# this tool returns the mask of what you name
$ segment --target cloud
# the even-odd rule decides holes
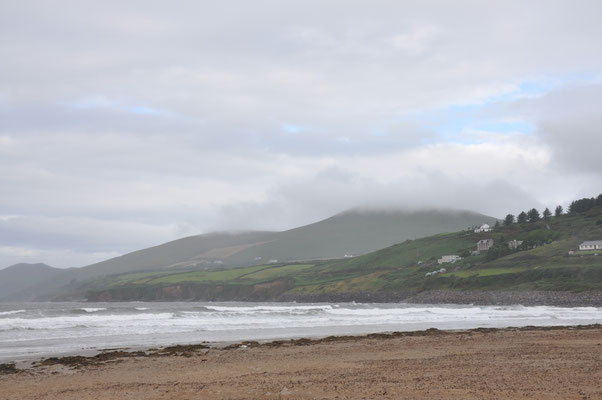
[[[122,251],[131,247],[149,245],[166,241],[175,236],[190,234],[185,226],[169,225],[160,226],[136,222],[100,219],[96,218],[63,216],[59,217],[37,216],[12,216],[0,219],[0,236],[4,245],[23,248],[33,244],[38,248],[58,248],[71,246],[78,249],[92,252],[99,251]],[[116,234],[120,236],[120,247],[116,248],[111,236]]]
[[[7,267],[19,263],[44,263],[51,266],[63,268],[70,267],[76,267],[88,265],[121,255],[119,252],[90,252],[73,250],[64,248],[58,249],[41,249],[29,247],[20,247],[0,246],[0,257],[4,263],[3,267]]]
[[[395,35],[391,41],[394,48],[407,52],[409,54],[414,54],[421,53],[427,50],[430,41],[432,41],[440,32],[436,27],[430,26],[422,26],[409,32]]]
[[[49,257],[59,266],[70,266],[191,234],[224,228],[284,229],[323,218],[348,208],[370,205],[395,205],[469,208],[499,216],[535,206],[552,206],[595,193],[602,184],[598,163],[602,67],[601,2],[534,1],[518,5],[506,2],[394,2],[240,1],[213,3],[180,0],[170,5],[159,1],[107,2],[5,2],[0,5],[0,182],[0,208],[5,215],[19,217],[0,221],[4,253],[0,253],[0,267],[22,257]]]
[[[535,126],[534,134],[540,142],[540,146],[547,147],[550,153],[551,165],[559,171],[568,170],[578,173],[584,173],[599,177],[600,173],[599,162],[599,150],[602,143],[602,118],[597,105],[602,103],[602,85],[596,82],[585,85],[581,84],[572,84],[533,98],[526,98],[499,104],[494,104],[482,111],[486,116],[495,118],[501,116],[512,117],[522,121],[528,121]]]

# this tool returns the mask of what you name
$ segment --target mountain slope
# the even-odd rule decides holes
[[[155,270],[177,267],[211,269],[249,265],[264,263],[270,260],[289,261],[311,259],[341,258],[346,254],[364,254],[408,239],[461,229],[470,226],[485,223],[493,224],[496,219],[481,214],[464,211],[436,210],[412,212],[392,211],[368,211],[352,210],[312,224],[280,232],[213,233],[188,237],[131,253],[79,269],[78,279],[89,277],[134,271]]]
[[[219,269],[260,264],[271,260],[288,261],[342,258],[347,254],[362,254],[389,246],[407,239],[441,232],[452,231],[484,223],[494,224],[495,219],[481,214],[465,211],[437,210],[410,212],[396,211],[354,210],[339,214],[319,222],[282,232],[217,233],[193,236],[134,252],[85,267],[67,270],[51,282],[34,288],[35,296],[50,297],[57,291],[68,292],[76,290],[83,281],[107,275],[132,272],[174,269]]]
[[[451,210],[434,210],[407,212],[396,210],[383,211],[377,210],[350,210],[319,222],[279,233],[273,240],[241,251],[227,258],[234,265],[247,265],[249,260],[259,259],[266,261],[270,259],[281,261],[314,260],[318,259],[341,258],[347,255],[356,255],[368,253],[403,241],[445,232],[455,231],[471,226],[485,223],[494,224],[495,218],[472,212]]]
[[[342,294],[348,294],[347,300],[370,301],[379,297],[360,297],[364,294],[404,294],[435,290],[447,292],[468,291],[573,291],[602,292],[602,251],[581,252],[576,250],[581,242],[588,240],[602,240],[602,205],[585,212],[552,218],[548,221],[520,224],[497,228],[490,232],[476,233],[470,230],[435,235],[415,240],[410,240],[364,255],[343,260],[265,265],[218,271],[168,271],[118,275],[87,283],[88,298],[94,300],[174,300],[191,299],[214,300],[296,300],[329,301]],[[466,254],[475,249],[477,241],[492,238],[496,244],[489,251],[473,256],[468,256],[453,264],[439,265],[436,260],[444,255],[462,253]],[[508,242],[513,240],[523,241],[526,246],[521,249],[508,250]],[[445,272],[426,275],[434,271],[439,271],[444,266]],[[380,297],[399,300],[404,297]]]
[[[148,270],[157,270],[169,268],[174,268],[184,265],[190,267],[196,267],[203,264],[206,259],[202,258],[204,254],[226,249],[260,243],[271,235],[271,232],[245,232],[243,233],[214,233],[183,238],[145,249],[136,251],[85,267],[65,269],[51,279],[32,286],[25,291],[12,294],[11,300],[29,301],[35,299],[47,299],[56,291],[68,291],[79,286],[84,281],[107,275]],[[208,263],[208,266],[215,268],[221,265]]]
[[[46,265],[42,263],[32,264],[21,263],[10,266],[4,269],[0,270],[0,299],[11,297],[30,287],[40,283],[45,282],[56,276],[61,274],[63,270]]]

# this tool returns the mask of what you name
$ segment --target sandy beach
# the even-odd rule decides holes
[[[357,337],[333,337],[316,340],[306,339],[259,344],[252,342],[221,348],[205,348],[201,346],[180,346],[125,355],[119,352],[91,358],[80,357],[48,360],[44,364],[13,372],[10,366],[4,365],[0,372],[0,398],[7,399],[343,399],[602,399],[602,326],[596,325],[584,327],[501,329],[497,330],[481,329],[460,332],[430,331],[411,333],[379,334]]]

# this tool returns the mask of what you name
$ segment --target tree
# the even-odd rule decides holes
[[[531,224],[532,223],[539,221],[541,218],[539,212],[534,208],[530,210],[529,210],[527,214],[528,220]]]
[[[602,194],[601,194],[597,197],[596,201],[596,205],[598,206],[602,206]]]
[[[457,252],[458,255],[463,258],[466,258],[470,256],[470,250],[466,249],[462,249]]]
[[[547,207],[543,212],[543,219],[548,222],[551,216],[551,212]]]
[[[504,220],[504,224],[505,226],[509,226],[513,224],[515,219],[514,215],[510,214],[507,214]]]
[[[569,213],[580,213],[588,211],[596,205],[596,199],[592,198],[584,198],[582,199],[576,200],[572,202],[571,203],[569,207]]]
[[[491,261],[504,256],[511,253],[509,252],[511,252],[507,245],[508,244],[499,244],[494,246],[488,250],[485,256],[485,260],[487,261]]]
[[[563,207],[560,205],[558,205],[555,210],[555,217],[558,217],[563,214]]]
[[[496,229],[500,227],[500,225],[499,220],[496,220],[496,222],[494,226],[495,229],[496,227]]]
[[[527,215],[524,211],[520,213],[517,218],[517,222],[520,224],[528,222],[527,221]]]

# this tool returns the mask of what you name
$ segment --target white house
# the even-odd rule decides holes
[[[487,224],[484,224],[479,227],[475,229],[474,230],[475,233],[486,232],[487,232],[491,231],[491,227]]]
[[[438,264],[448,263],[452,263],[457,261],[461,259],[461,257],[457,255],[444,255],[439,259],[437,260]]]
[[[602,240],[598,240],[594,241],[586,241],[580,244],[578,249],[582,251],[587,250],[595,250],[602,249]]]
[[[524,242],[522,241],[516,240],[512,240],[508,242],[508,246],[510,250],[516,249]]]
[[[493,239],[482,239],[477,242],[477,249],[479,252],[482,251],[486,251],[493,246],[494,242]]]
[[[434,276],[441,273],[445,273],[448,271],[444,268],[441,268],[441,269],[429,272],[426,273],[425,276],[426,277]]]

